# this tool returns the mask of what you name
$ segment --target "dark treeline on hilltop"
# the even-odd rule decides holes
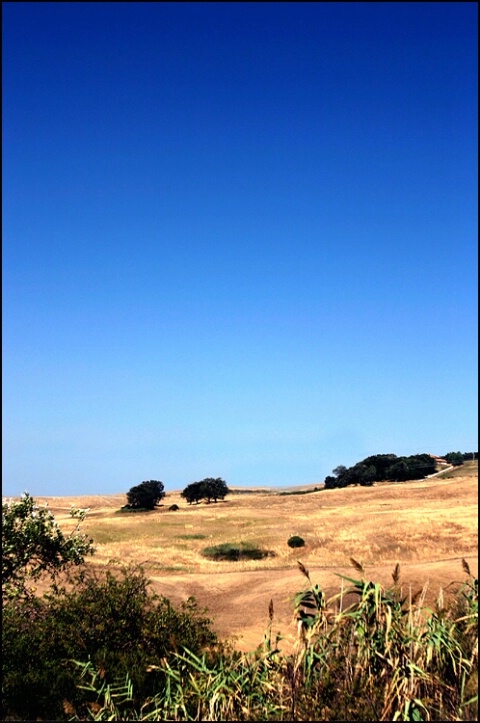
[[[348,468],[342,465],[337,466],[333,471],[333,475],[328,475],[324,481],[325,489],[341,488],[351,485],[371,486],[375,482],[387,480],[392,481],[400,481],[420,479],[436,472],[436,460],[429,454],[423,454],[398,457],[394,454],[380,454],[370,456]]]
[[[442,458],[428,454],[422,454],[398,457],[394,454],[380,454],[370,456],[348,468],[342,465],[337,466],[333,471],[333,475],[328,475],[324,481],[324,489],[343,488],[350,485],[370,486],[379,481],[401,481],[421,479],[435,473],[439,464],[461,466],[466,461],[478,459],[478,452],[448,452]],[[223,500],[227,494],[265,494],[269,488],[257,489],[230,489],[222,478],[214,478],[210,477],[187,485],[180,495],[190,504],[198,504],[203,500],[207,502]],[[166,495],[163,483],[155,480],[149,480],[133,487],[127,493],[128,504],[121,508],[122,512],[142,512],[154,509]],[[318,491],[321,489],[316,487],[312,489],[296,489],[277,493],[281,495],[303,495]]]
[[[447,461],[451,461],[452,464],[455,464],[453,457],[458,459],[459,454],[463,461],[478,460],[478,451],[476,452],[450,452],[443,456]],[[458,463],[461,464],[461,462]]]

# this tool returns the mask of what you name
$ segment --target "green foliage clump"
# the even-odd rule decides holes
[[[246,560],[258,560],[275,555],[272,551],[262,549],[250,543],[242,543],[224,543],[202,549],[202,555],[208,558],[217,561],[237,561],[241,559]]]
[[[454,466],[459,466],[463,465],[464,461],[464,454],[458,451],[456,452],[450,452],[445,455],[444,459],[449,463]]]
[[[198,482],[194,482],[190,484],[182,491],[181,496],[186,499],[190,505],[194,501],[197,505],[201,500],[205,500],[208,504],[212,500],[216,503],[218,499],[224,499],[225,497],[230,491],[227,486],[225,481],[221,478],[207,478]]]
[[[71,566],[77,566],[83,563],[86,556],[94,552],[93,540],[81,533],[80,523],[85,519],[87,510],[76,509],[73,505],[70,511],[71,517],[77,520],[77,524],[69,536],[64,535],[47,505],[39,507],[32,496],[26,491],[18,501],[8,500],[2,503],[2,605],[7,598],[22,597],[29,594],[32,583],[38,581],[43,575],[49,575],[52,580],[62,571]]]
[[[127,494],[128,503],[127,507],[138,510],[140,509],[153,510],[158,503],[165,497],[164,486],[162,482],[155,480],[141,482],[142,483],[131,488]]]
[[[115,512],[115,514],[131,514],[145,512],[149,512],[152,510],[151,509],[144,507],[130,507],[128,504],[123,506],[120,509]]]
[[[288,546],[292,548],[297,548],[305,546],[305,540],[301,537],[297,535],[292,535],[287,542]]]
[[[135,691],[133,702],[139,704],[163,686],[164,674],[154,667],[160,660],[186,648],[196,654],[215,647],[217,640],[209,620],[198,610],[193,597],[176,610],[168,599],[149,593],[147,580],[141,568],[126,568],[115,574],[108,570],[103,576],[82,570],[70,579],[69,590],[55,588],[42,599],[31,598],[19,603],[9,602],[3,609],[2,644],[2,717],[16,717],[22,720],[34,720],[38,718],[65,719],[65,709],[75,709],[79,715],[87,713],[88,693],[78,687],[79,670],[71,660],[90,661],[100,673],[101,683],[112,685],[116,677],[129,676]]]
[[[436,462],[429,454],[422,454],[398,457],[393,454],[381,454],[368,457],[349,468],[342,465],[337,466],[333,471],[333,475],[328,475],[324,481],[325,489],[344,488],[351,485],[371,486],[376,482],[386,480],[401,481],[421,479],[436,472]]]

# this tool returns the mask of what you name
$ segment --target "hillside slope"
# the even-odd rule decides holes
[[[107,564],[143,563],[155,590],[177,603],[192,595],[215,616],[215,625],[221,636],[242,635],[237,646],[249,649],[260,643],[268,621],[268,604],[273,599],[276,625],[291,641],[294,634],[292,597],[306,582],[298,571],[297,558],[311,570],[313,582],[318,582],[330,595],[338,591],[342,583],[337,574],[358,575],[348,562],[352,557],[364,565],[367,576],[389,586],[394,565],[399,561],[402,571],[402,585],[416,589],[428,583],[427,597],[432,598],[450,583],[464,579],[460,561],[465,558],[476,575],[478,543],[478,467],[465,465],[449,475],[401,484],[382,483],[372,487],[317,491],[310,494],[284,496],[271,493],[231,494],[223,502],[188,506],[178,493],[169,493],[161,507],[149,513],[119,514],[118,510],[125,502],[125,495],[82,498],[45,498],[63,528],[68,529],[71,523],[67,514],[71,504],[91,508],[83,529],[93,537],[98,547],[96,555],[88,564],[98,566]],[[271,551],[275,555],[263,560],[241,560],[237,562],[214,562],[201,555],[204,547],[225,542],[246,542]],[[306,546],[292,551],[286,543],[293,533],[302,536]],[[174,502],[181,508],[174,513],[167,509]]]

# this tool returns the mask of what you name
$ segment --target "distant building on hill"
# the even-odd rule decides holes
[[[443,458],[440,457],[432,454],[429,455],[429,456],[434,459],[437,465],[440,466],[448,466],[449,463]]]

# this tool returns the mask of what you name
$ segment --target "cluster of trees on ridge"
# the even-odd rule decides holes
[[[325,489],[341,488],[351,485],[371,486],[377,481],[400,481],[420,479],[436,472],[436,459],[429,454],[423,454],[398,457],[394,454],[380,454],[370,456],[348,468],[342,465],[337,466],[333,471],[333,475],[328,475],[324,480]],[[153,510],[165,496],[164,486],[162,482],[151,479],[133,487],[127,493],[128,504],[122,509],[141,510]],[[181,496],[190,504],[204,500],[208,503],[222,499],[230,492],[225,481],[221,478],[206,478],[200,481],[191,483],[182,491]],[[477,452],[462,453],[458,451],[446,453],[442,459],[455,466],[461,466],[466,460],[479,458]],[[300,491],[280,494],[301,494]]]
[[[328,475],[324,480],[325,489],[341,488],[351,485],[371,486],[378,481],[401,481],[421,479],[437,471],[437,461],[429,454],[422,454],[398,457],[394,454],[380,454],[370,456],[348,468],[342,465],[337,466],[333,471],[333,475]],[[445,461],[455,466],[461,466],[465,460],[478,458],[478,453],[449,452],[444,457]]]
[[[462,465],[465,461],[478,459],[478,452],[473,452],[463,453],[458,451],[456,452],[450,452],[444,455],[444,459],[450,464],[454,466],[458,466]]]
[[[131,488],[127,493],[127,498],[128,502],[123,509],[140,510],[153,510],[165,496],[164,486],[162,482],[155,480],[141,482],[142,483]],[[197,505],[201,500],[206,500],[209,504],[212,500],[216,502],[220,499],[224,499],[226,495],[230,492],[225,481],[221,478],[207,478],[198,482],[194,482],[188,485],[180,495],[191,505],[194,501]]]

